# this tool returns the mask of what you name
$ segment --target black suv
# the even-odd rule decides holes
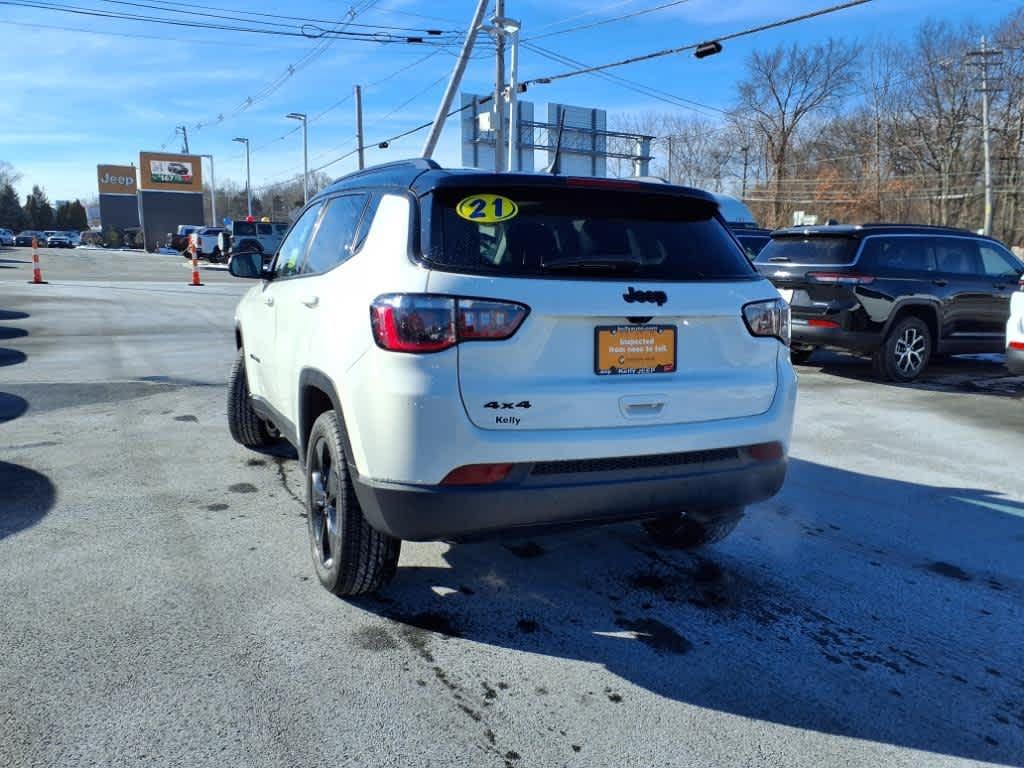
[[[925,369],[932,354],[1003,352],[1010,299],[1024,267],[1000,241],[961,230],[931,226],[874,224],[859,226],[800,227],[777,230],[755,261],[756,268],[776,286],[792,307],[792,356],[795,363],[805,362],[816,347],[829,347],[870,354],[878,376],[895,381],[911,381]]]

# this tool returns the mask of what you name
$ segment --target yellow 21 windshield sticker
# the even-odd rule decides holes
[[[462,199],[455,209],[460,217],[469,221],[477,223],[496,223],[514,218],[518,213],[518,206],[509,198],[493,194],[475,194]]]

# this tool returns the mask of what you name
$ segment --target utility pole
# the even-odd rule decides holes
[[[519,35],[521,26],[518,22],[506,21],[505,27],[511,38],[510,57],[510,75],[508,89],[509,128],[508,143],[508,157],[507,170],[512,171],[520,171],[519,154],[519,134],[517,97],[519,85],[518,79]]]
[[[286,115],[286,118],[301,121],[303,133],[303,141],[304,171],[303,176],[304,198],[303,203],[308,202],[309,192],[309,176],[308,153],[308,134],[307,117],[306,113],[301,113],[293,112]]]
[[[176,128],[176,133],[181,133],[183,137],[183,154],[189,154],[189,148],[187,132],[187,128],[184,124]]]
[[[357,154],[358,158],[358,169],[362,170],[365,166],[363,124],[361,85],[354,85],[356,120]]]
[[[248,217],[252,217],[252,198],[251,177],[250,154],[250,146],[248,138],[236,137],[233,141],[244,144],[246,151],[246,184],[247,206],[247,213]]]
[[[214,159],[212,154],[204,154],[200,156],[208,159],[210,164],[211,207],[212,226],[218,226],[217,218],[216,199],[216,191],[214,167]]]
[[[749,158],[749,154],[750,146],[743,146],[741,150],[743,157],[743,171],[742,176],[741,199],[744,199],[746,195]]]
[[[674,183],[673,176],[673,136],[667,136],[667,173],[668,181],[670,184]]]
[[[478,4],[444,94],[428,136],[425,141],[422,153],[423,157],[428,158],[432,157],[444,127],[445,120],[455,95],[458,90],[488,4],[488,0],[478,0]]]
[[[989,114],[989,94],[999,92],[999,88],[993,85],[989,69],[1001,64],[1002,51],[988,47],[986,38],[982,36],[980,50],[968,52],[967,57],[970,64],[979,67],[981,75],[982,121],[984,168],[984,191],[985,195],[983,229],[985,235],[991,235],[993,214],[991,163],[991,148]]]
[[[495,144],[494,171],[499,172],[504,171],[505,147],[504,105],[505,75],[505,32],[501,25],[504,21],[505,0],[495,0],[495,15],[492,19],[492,30],[495,36],[496,48],[496,58],[494,108],[495,122],[494,126]]]

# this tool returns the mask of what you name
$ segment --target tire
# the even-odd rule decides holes
[[[795,365],[806,365],[815,351],[814,347],[801,349],[791,348],[790,353],[791,362]]]
[[[872,355],[872,362],[875,375],[884,380],[899,382],[910,382],[917,378],[926,368],[930,359],[933,347],[931,333],[926,323],[916,316],[907,316],[896,321],[882,344]]]
[[[270,446],[274,441],[265,422],[256,414],[250,402],[244,359],[244,350],[240,348],[230,374],[228,387],[227,410],[229,431],[233,439],[238,443],[250,449],[256,449]]]
[[[305,463],[307,518],[312,559],[319,580],[327,590],[338,596],[352,596],[376,592],[389,582],[395,574],[400,553],[401,541],[378,531],[371,527],[362,513],[354,488],[344,447],[343,428],[335,411],[331,410],[320,414],[310,432]]]
[[[743,507],[722,509],[697,515],[684,515],[645,522],[644,526],[656,543],[673,548],[694,549],[716,543],[722,540],[734,531],[743,516]]]
[[[212,263],[219,263],[222,261],[221,254],[219,247],[215,246],[208,259]]]

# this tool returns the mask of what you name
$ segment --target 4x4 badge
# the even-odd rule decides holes
[[[667,294],[663,291],[636,291],[633,287],[629,287],[626,292],[622,295],[624,300],[628,303],[642,302],[647,303],[656,303],[659,307],[667,302]]]

